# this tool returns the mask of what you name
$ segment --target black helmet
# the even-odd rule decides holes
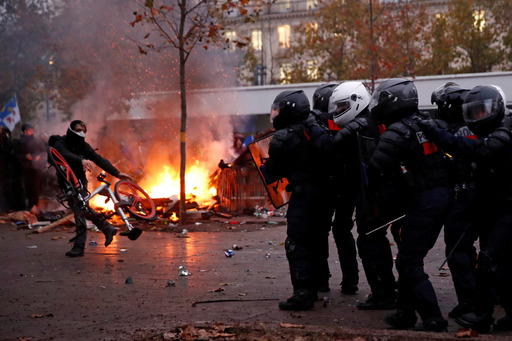
[[[289,90],[280,93],[275,99],[271,107],[270,119],[275,129],[279,130],[287,127],[295,123],[297,123],[305,119],[309,115],[310,107],[309,101],[303,90]]]
[[[327,83],[319,86],[315,91],[312,98],[313,108],[325,113],[329,112],[328,111],[329,100],[332,94],[334,89],[340,84],[338,83]]]
[[[464,122],[462,114],[462,104],[470,89],[463,88],[452,82],[449,82],[434,90],[431,96],[431,103],[438,106],[437,118],[441,119],[449,123],[459,123]]]
[[[369,106],[372,118],[379,124],[390,124],[412,113],[417,112],[418,108],[418,93],[413,81],[399,78],[392,78],[381,83],[373,93]]]
[[[487,136],[498,127],[500,123],[503,119],[505,114],[505,98],[502,89],[493,85],[483,86],[479,85],[470,90],[467,95],[462,106],[464,120],[471,131],[480,136]]]

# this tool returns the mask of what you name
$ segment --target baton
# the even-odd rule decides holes
[[[453,247],[449,254],[448,254],[443,262],[438,269],[440,271],[449,259],[457,247],[465,236],[471,225],[465,229],[465,230],[456,243]]]
[[[386,223],[383,225],[365,234],[366,236],[379,230],[405,217],[405,215],[403,215],[399,217]]]

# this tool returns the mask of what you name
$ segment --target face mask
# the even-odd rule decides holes
[[[73,130],[72,130],[75,134],[83,138],[85,138],[86,134],[84,131],[77,132]]]

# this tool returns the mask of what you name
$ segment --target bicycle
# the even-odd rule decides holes
[[[106,173],[103,171],[96,177],[102,184],[91,192],[88,192],[77,178],[69,165],[61,154],[54,147],[49,147],[48,156],[48,162],[55,168],[61,189],[63,194],[57,195],[57,199],[65,208],[70,208],[68,204],[71,200],[79,204],[81,208],[88,207],[89,200],[98,194],[105,196],[114,203],[114,212],[110,214],[105,214],[107,219],[118,213],[128,230],[120,233],[121,236],[126,236],[131,240],[135,240],[144,232],[139,228],[133,227],[128,220],[127,214],[141,220],[151,221],[155,219],[156,215],[156,207],[153,201],[145,191],[134,182],[127,180],[120,180],[114,186],[114,191],[110,188],[112,184],[106,180]]]

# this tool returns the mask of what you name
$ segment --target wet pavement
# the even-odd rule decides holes
[[[311,312],[287,312],[278,310],[277,303],[292,293],[283,243],[286,229],[283,218],[276,218],[269,224],[267,219],[255,219],[245,224],[230,224],[229,221],[186,226],[188,233],[181,233],[181,227],[165,231],[147,230],[135,242],[117,235],[109,247],[103,247],[104,238],[100,232],[89,232],[88,243],[95,241],[98,245],[87,245],[85,257],[69,258],[63,255],[70,247],[68,240],[74,235],[72,227],[55,229],[40,234],[8,224],[0,224],[0,257],[2,264],[0,275],[0,340],[139,340],[175,329],[178,325],[249,324],[265,325],[273,336],[287,332],[283,326],[294,326],[346,333],[347,339],[372,340],[455,339],[459,326],[450,318],[448,333],[431,333],[389,330],[382,318],[390,311],[358,311],[355,306],[370,293],[362,269],[358,295],[342,295],[339,291],[341,276],[333,239],[330,239],[331,292],[322,295]],[[448,269],[437,270],[444,259],[442,235],[436,246],[426,258],[425,267],[435,288],[444,316],[456,305],[455,296]],[[512,333],[494,333],[472,339],[476,340],[501,340],[512,339]],[[225,255],[225,250],[232,249],[234,244],[240,247],[230,258]],[[189,271],[189,276],[179,276],[179,269],[182,265]],[[504,312],[498,308],[494,317],[500,318]],[[230,221],[237,223],[248,220],[240,217]]]

